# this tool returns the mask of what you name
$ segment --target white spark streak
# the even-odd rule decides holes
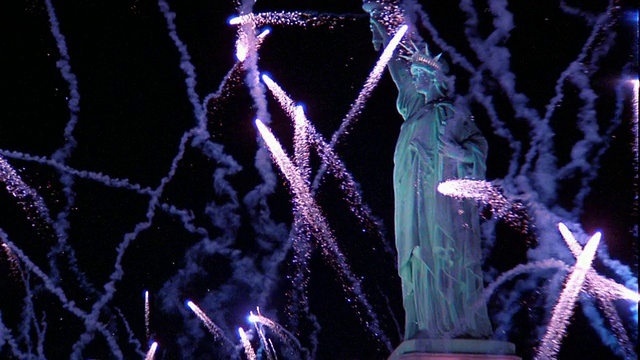
[[[603,301],[611,301],[617,299],[625,299],[634,302],[640,301],[640,294],[612,280],[599,275],[594,269],[589,269],[585,282],[585,289],[589,294],[600,298],[601,296]],[[565,224],[559,222],[558,228],[566,242],[573,255],[578,258],[583,251],[580,245]]]
[[[249,360],[256,360],[256,356],[255,352],[252,347],[250,342],[246,335],[245,331],[240,327],[238,329],[238,333],[240,338],[246,354]]]
[[[273,360],[273,357],[271,351],[271,347],[270,347],[263,330],[259,323],[256,321],[251,321],[252,317],[256,317],[255,316],[252,312],[250,312],[249,319],[249,321],[253,323],[255,328],[264,347],[267,358],[267,360]],[[259,312],[259,307],[258,309],[258,314]]]
[[[225,339],[222,331],[203,311],[194,303],[192,301],[188,300],[186,304],[197,316],[205,325],[209,331],[214,337],[215,340]]]
[[[150,309],[149,296],[149,292],[145,290],[144,294],[145,308],[145,321],[146,339],[149,340],[150,338]]]
[[[578,296],[583,285],[586,275],[590,268],[602,235],[599,231],[590,239],[578,258],[571,274],[569,275],[564,288],[556,305],[553,310],[551,319],[546,332],[541,342],[536,359],[545,360],[555,359],[560,347],[561,341],[564,336]]]
[[[367,99],[369,98],[373,90],[379,81],[386,66],[390,60],[396,48],[408,30],[408,25],[405,24],[399,27],[397,31],[385,48],[368,77],[361,91],[343,120],[338,130],[332,135],[331,146],[333,149],[342,135],[346,133],[357,115],[361,112]]]
[[[155,355],[156,349],[157,351],[158,344],[157,342],[153,342],[148,351],[145,357],[145,360],[153,360]]]
[[[391,351],[393,347],[380,328],[378,320],[372,307],[364,294],[360,280],[352,273],[345,257],[337,245],[335,238],[324,216],[315,201],[303,177],[284,151],[280,144],[271,132],[260,120],[256,119],[256,126],[270,151],[274,160],[290,184],[290,188],[294,195],[294,207],[301,213],[314,237],[318,240],[323,255],[341,277],[343,287],[346,292],[355,296],[358,302],[364,306],[368,315],[371,319],[367,328],[377,336],[387,347]]]

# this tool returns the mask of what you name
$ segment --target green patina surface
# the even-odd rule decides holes
[[[406,314],[405,339],[487,338],[491,336],[492,330],[485,304],[481,301],[483,286],[478,208],[474,202],[457,200],[440,195],[435,188],[442,180],[462,178],[482,179],[485,175],[486,165],[487,143],[469,114],[457,110],[447,91],[446,64],[431,55],[414,31],[411,40],[405,40],[410,49],[395,57],[389,64],[389,70],[398,89],[397,109],[404,119],[394,154],[395,228],[399,273],[402,280],[403,301]],[[364,8],[371,16],[371,27],[376,48],[388,41],[389,24],[381,17],[378,3],[366,3]]]

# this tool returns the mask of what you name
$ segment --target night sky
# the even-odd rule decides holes
[[[352,128],[335,149],[356,182],[373,218],[359,220],[348,207],[338,181],[326,175],[315,196],[385,335],[372,335],[370,316],[315,245],[310,256],[305,290],[309,310],[292,313],[291,301],[300,293],[292,241],[288,235],[294,218],[290,187],[260,144],[253,121],[262,108],[252,98],[242,70],[232,75],[222,93],[211,98],[233,66],[237,29],[226,22],[238,13],[232,0],[171,2],[177,36],[186,47],[195,72],[198,115],[187,87],[184,62],[157,3],[145,0],[53,2],[69,58],[62,63],[44,0],[25,0],[0,3],[0,70],[1,108],[0,155],[34,193],[22,198],[3,189],[0,193],[0,233],[19,261],[0,251],[0,358],[68,358],[75,351],[79,358],[115,359],[113,346],[101,332],[86,331],[96,321],[78,316],[74,309],[88,313],[105,292],[111,294],[97,316],[101,329],[110,334],[125,359],[143,358],[151,340],[160,343],[155,359],[225,359],[241,353],[236,328],[251,329],[245,317],[259,306],[263,314],[292,332],[306,351],[268,331],[280,358],[353,359],[385,359],[390,353],[381,337],[398,346],[404,317],[393,247],[393,151],[402,120],[395,108],[397,89],[386,72]],[[600,274],[637,288],[637,152],[634,147],[631,77],[637,79],[637,15],[628,3],[535,1],[502,6],[500,1],[477,2],[419,1],[437,34],[421,25],[418,30],[436,54],[443,51],[456,81],[456,93],[468,100],[469,107],[490,145],[486,177],[529,211],[535,229],[528,233],[496,219],[486,207],[484,257],[487,284],[516,265],[555,258],[572,265],[574,260],[552,225],[558,218],[568,222],[583,242],[598,229],[604,232],[603,246],[593,265]],[[253,11],[300,11],[330,14],[333,20],[304,27],[273,24],[259,51],[258,71],[269,73],[304,109],[319,133],[329,140],[359,93],[378,56],[371,43],[368,21],[359,1],[257,1]],[[552,290],[554,271],[542,270],[517,277],[499,288],[489,304],[497,338],[516,343],[518,357],[532,359],[559,289]],[[594,303],[584,294],[568,328],[558,359],[624,358],[620,346],[603,344],[613,337],[602,315],[587,316]],[[270,126],[289,154],[293,154],[292,123],[270,94],[266,95]],[[235,351],[214,337],[184,304],[188,299],[199,305],[236,347]],[[615,305],[637,351],[637,304],[617,300]],[[150,291],[150,339],[146,338],[144,291]],[[315,173],[321,161],[314,154],[310,160]],[[64,135],[70,119],[77,120],[71,132]],[[477,26],[467,19],[471,12],[477,14]],[[539,120],[552,108],[548,123]],[[200,123],[207,127],[185,135]],[[83,334],[91,335],[85,345],[79,340]],[[5,167],[0,181],[9,184]],[[558,83],[568,68],[574,72]],[[45,204],[38,207],[35,191]],[[552,156],[554,165],[541,164]],[[252,343],[260,347],[254,330]]]

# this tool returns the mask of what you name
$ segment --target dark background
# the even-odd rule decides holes
[[[122,259],[124,275],[100,319],[115,333],[126,358],[137,357],[118,310],[122,313],[142,349],[146,350],[143,291],[151,291],[151,334],[161,344],[156,358],[226,358],[231,356],[181,303],[191,298],[236,342],[236,327],[250,328],[244,317],[258,305],[266,315],[288,328],[291,320],[286,311],[293,277],[292,252],[274,255],[287,247],[287,230],[293,218],[288,184],[275,168],[275,189],[265,199],[267,208],[245,199],[263,182],[253,163],[258,146],[253,120],[257,111],[245,84],[239,84],[207,108],[208,140],[224,145],[224,149],[243,169],[225,178],[237,193],[239,226],[215,224],[205,209],[206,205],[230,203],[230,196],[211,184],[216,169],[227,169],[220,159],[205,156],[199,147],[189,145],[159,201],[187,211],[220,249],[202,251],[203,235],[189,232],[176,214],[156,208],[151,225],[134,238]],[[66,163],[73,169],[91,171],[154,189],[168,173],[184,132],[197,125],[180,66],[180,55],[169,36],[165,19],[154,1],[55,1],[56,11],[80,94],[78,122],[73,132],[77,145]],[[0,136],[1,153],[27,184],[41,195],[54,219],[67,205],[58,170],[26,158],[25,154],[48,157],[65,144],[64,129],[69,119],[69,87],[56,67],[59,55],[43,1],[4,1],[0,7],[0,46],[2,125]],[[383,249],[393,244],[392,156],[401,120],[395,109],[396,88],[386,73],[351,131],[335,149],[358,182],[363,197],[382,225],[384,238],[364,229],[343,200],[336,181],[327,177],[316,196],[353,271],[359,277],[386,334],[394,346],[399,345],[403,316],[394,255]],[[271,25],[273,32],[260,47],[259,69],[271,74],[293,98],[305,104],[307,115],[326,139],[336,130],[377,59],[366,17],[357,1],[348,2],[259,0],[254,11],[315,11],[346,15],[339,23],[305,27]],[[637,273],[637,154],[632,151],[631,86],[624,87],[622,122],[611,134],[602,135],[615,114],[616,86],[637,72],[636,24],[626,16],[631,7],[620,2],[593,48],[609,41],[612,45],[602,60],[587,68],[591,86],[599,98],[593,114],[601,128],[603,155],[581,212],[568,220],[581,224],[588,235],[602,229],[611,256]],[[114,270],[118,245],[146,216],[150,196],[79,177],[74,182],[75,200],[69,214],[68,241],[80,270],[97,291],[88,291],[77,283],[77,273],[62,270],[58,284],[79,307],[88,311]],[[587,17],[564,14],[556,1],[509,4],[516,25],[503,45],[508,48],[517,91],[527,95],[530,108],[543,115],[561,72],[576,58],[592,29],[588,19],[604,11],[607,5],[567,4],[583,10]],[[316,359],[383,359],[389,353],[368,329],[360,305],[351,305],[333,268],[315,251],[310,261],[309,307],[320,325]],[[233,65],[236,30],[225,22],[236,13],[232,1],[182,1],[169,4],[176,17],[177,34],[187,47],[198,76],[196,89],[201,99],[215,91]],[[5,254],[0,255],[0,309],[3,322],[23,352],[28,352],[25,337],[36,338],[33,328],[23,337],[17,331],[28,295],[34,301],[36,318],[47,323],[43,354],[52,359],[67,358],[85,326],[42,286],[42,281],[30,272],[30,295]],[[52,256],[49,250],[59,240],[51,226],[40,220],[34,210],[5,191],[0,192],[0,226],[16,246],[47,274],[51,274],[50,260],[62,269],[68,268],[67,254]],[[532,358],[538,339],[535,329],[549,319],[535,293],[525,291],[506,338],[517,344],[519,357]],[[550,123],[559,164],[568,162],[573,145],[582,138],[575,119],[582,103],[578,88],[568,83],[563,90],[566,96]],[[546,244],[500,223],[485,267],[499,273],[527,261],[527,250]],[[473,63],[479,64],[463,30],[465,17],[456,4],[445,1],[422,1],[424,9],[442,37]],[[578,308],[560,352],[560,359],[616,358]],[[508,174],[509,144],[495,132],[484,110],[476,104],[471,109],[489,142],[488,180],[501,180]],[[503,86],[487,73],[486,87],[503,122],[526,147],[531,137],[526,123],[515,115]],[[559,183],[559,196],[544,205],[558,213],[570,208],[585,172]],[[272,130],[291,154],[293,129],[273,98],[268,96]],[[99,335],[84,350],[83,358],[111,358],[105,339]],[[488,3],[474,4],[480,16],[480,37],[487,37],[494,27]],[[301,318],[299,329],[291,329],[308,349],[314,337],[312,322]],[[468,94],[469,73],[452,63],[459,94]],[[624,301],[617,304],[625,321],[634,316]],[[501,296],[492,297],[492,314],[500,313]],[[7,344],[0,348],[0,357],[11,358],[12,350]],[[283,358],[296,356],[274,340]],[[607,268],[596,262],[603,274],[621,281]],[[502,294],[518,290],[517,281],[507,285]],[[222,241],[228,229],[233,229],[233,240]],[[628,328],[637,326],[637,319],[624,322]],[[431,40],[429,32],[421,28],[424,39]],[[187,276],[190,264],[199,270]]]

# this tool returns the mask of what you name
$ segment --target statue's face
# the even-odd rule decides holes
[[[372,33],[372,42],[375,50],[378,51],[382,48],[383,42],[382,36],[380,34],[374,27],[374,23],[370,23],[370,29]]]
[[[412,67],[411,71],[413,82],[416,88],[417,92],[422,94],[431,98],[444,95],[443,83],[438,80],[437,75],[435,71],[430,71],[426,69],[422,68],[418,68]]]

